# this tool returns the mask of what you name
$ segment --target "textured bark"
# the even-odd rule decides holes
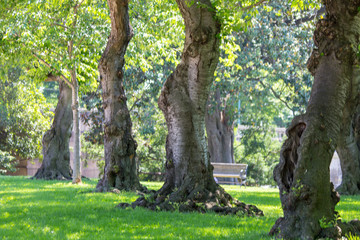
[[[71,76],[73,85],[71,89],[72,91],[72,104],[73,122],[74,144],[74,148],[73,169],[73,174],[72,183],[76,184],[81,183],[81,168],[80,151],[81,147],[80,146],[80,136],[79,115],[79,101],[78,90],[79,92],[78,82],[76,77],[76,73],[74,70],[71,72]]]
[[[133,34],[129,21],[128,10],[128,0],[108,0],[111,20],[111,33],[105,50],[99,62],[99,68],[101,81],[103,92],[103,103],[105,119],[104,125],[105,137],[104,141],[105,153],[105,167],[103,176],[98,183],[96,187],[97,191],[108,191],[114,188],[122,190],[135,190],[141,188],[137,174],[137,168],[135,159],[136,149],[136,143],[132,136],[131,121],[126,102],[127,101],[123,87],[123,76],[124,56],[129,42]]]
[[[338,143],[337,150],[340,160],[342,172],[342,182],[340,186],[336,189],[340,194],[351,195],[360,194],[360,129],[360,108],[358,105],[356,113],[351,116],[349,112],[344,112],[343,127],[340,133]]]
[[[279,163],[274,170],[274,176],[279,188],[284,217],[278,219],[270,233],[286,239],[304,239],[326,238],[338,239],[350,230],[358,235],[360,230],[358,221],[354,221],[347,224],[337,220],[337,213],[334,208],[340,199],[338,194],[330,182],[330,172],[329,167],[336,145],[344,118],[344,113],[348,112],[350,115],[354,112],[356,105],[358,79],[360,75],[356,54],[359,43],[360,22],[358,11],[360,1],[345,0],[325,0],[326,18],[318,22],[314,34],[315,48],[309,60],[308,67],[315,77],[310,99],[305,115],[295,117],[287,131],[288,138],[283,144]]]
[[[226,115],[225,110],[220,109],[221,102],[218,88],[215,94],[216,105],[214,111],[210,114],[207,110],[205,119],[207,135],[208,146],[208,150],[210,155],[210,162],[230,163],[234,163],[234,150],[233,152],[234,137],[233,126],[228,126],[228,119]],[[218,181],[236,182],[236,179],[222,178],[218,178]]]
[[[51,129],[45,133],[42,140],[43,148],[43,159],[42,164],[34,176],[34,178],[51,180],[58,179],[71,179],[72,172],[70,166],[70,162],[69,141],[71,136],[72,120],[72,111],[71,107],[72,101],[72,95],[71,88],[62,81],[59,81],[59,90],[60,92]]]
[[[185,23],[185,42],[180,64],[176,68],[174,72],[169,76],[162,89],[158,103],[165,116],[168,129],[168,134],[166,144],[167,159],[166,164],[165,182],[162,188],[150,197],[154,202],[144,197],[138,199],[132,206],[141,206],[153,209],[174,209],[173,202],[178,203],[180,211],[205,211],[209,209],[221,213],[240,213],[250,215],[262,215],[261,211],[254,206],[246,205],[235,200],[219,186],[215,182],[212,174],[213,168],[209,159],[205,134],[205,119],[206,105],[216,66],[218,62],[220,38],[217,36],[220,32],[220,25],[215,16],[216,12],[209,0],[198,0],[189,6],[188,0],[176,0]]]

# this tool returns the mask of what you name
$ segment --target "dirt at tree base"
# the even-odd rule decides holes
[[[71,180],[72,178],[70,173],[70,175],[66,174],[65,175],[58,170],[54,169],[55,170],[45,170],[42,166],[32,178],[31,176],[31,179],[35,179],[52,180]]]
[[[201,213],[214,212],[220,215],[234,215],[242,217],[245,216],[264,216],[263,211],[253,205],[248,205],[233,198],[222,188],[218,186],[216,191],[213,193],[205,189],[199,189],[192,191],[188,194],[184,194],[184,192],[178,190],[173,192],[171,189],[165,190],[163,188],[158,191],[152,191],[152,193],[147,195],[140,193],[141,197],[131,204],[127,203],[121,203],[116,207],[123,208],[131,207],[134,209],[137,207],[141,207],[155,211],[174,211],[178,210],[180,212],[197,212]]]

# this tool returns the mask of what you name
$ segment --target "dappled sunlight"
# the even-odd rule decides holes
[[[266,217],[252,217],[220,216],[213,213],[202,214],[198,213],[156,212],[139,208],[134,210],[130,208],[124,209],[114,208],[121,202],[129,203],[137,199],[138,195],[134,192],[106,193],[100,193],[89,191],[95,188],[96,181],[87,183],[83,186],[75,186],[68,182],[35,181],[18,177],[1,177],[1,186],[7,185],[0,193],[0,235],[7,236],[11,239],[97,239],[101,238],[106,239],[255,239],[272,239],[266,235],[275,221],[282,213],[277,189],[268,189],[249,187],[240,189],[236,186],[223,186],[231,195],[248,204],[254,204],[264,211]],[[344,220],[356,218],[360,202],[358,196],[352,197],[346,196],[339,204],[338,208]],[[163,183],[144,182],[146,186],[152,189],[159,189]]]

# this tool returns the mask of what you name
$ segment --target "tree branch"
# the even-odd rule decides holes
[[[306,16],[302,18],[296,19],[294,22],[295,25],[298,26],[303,23],[311,21],[325,13],[325,8],[323,5],[320,9],[315,12],[315,14],[308,16]],[[288,20],[287,18],[284,22],[288,25],[290,25],[293,21],[292,19]]]
[[[51,69],[53,67],[43,59],[33,51],[31,51],[33,55],[34,56],[41,62],[45,65]],[[65,83],[69,85],[69,87],[71,87],[74,85],[62,74],[59,75],[59,76]]]
[[[54,22],[54,23],[51,24],[54,25],[62,27],[66,29],[68,29],[70,28],[65,25]]]
[[[269,88],[275,97],[285,104],[286,107],[293,112],[295,111],[289,106],[287,101],[283,100],[279,94],[270,86],[268,86],[259,78],[252,78],[250,79],[246,79],[249,80],[255,80],[259,82],[264,88]]]
[[[130,113],[136,105],[140,100],[142,100],[145,95],[146,94],[142,94],[141,97],[137,98],[129,110]]]
[[[259,6],[269,0],[260,0],[260,1],[249,6],[245,7],[241,7],[241,10],[246,11],[256,7]]]

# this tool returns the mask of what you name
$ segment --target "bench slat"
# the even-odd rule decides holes
[[[213,175],[214,177],[231,178],[235,178],[239,180],[240,185],[244,185],[246,181],[246,176],[247,164],[241,164],[221,163],[210,163],[214,166]]]

